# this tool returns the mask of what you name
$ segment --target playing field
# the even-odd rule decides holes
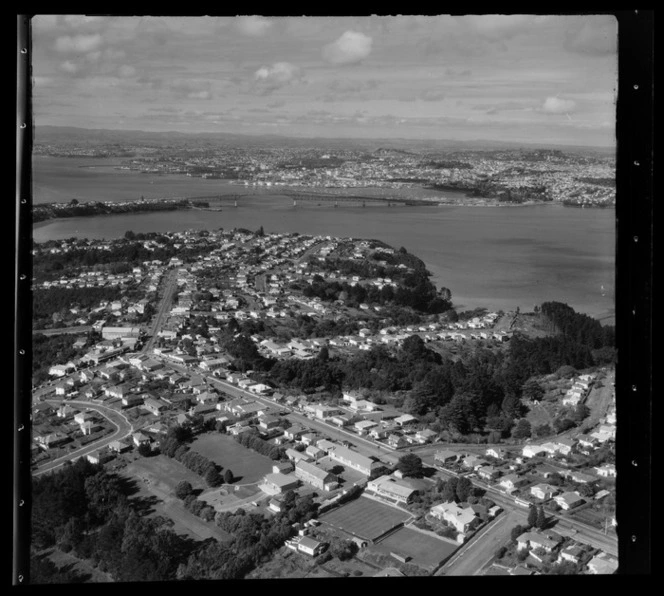
[[[375,540],[390,530],[410,518],[410,514],[395,508],[364,497],[359,497],[349,503],[320,516],[321,521],[331,526],[342,530],[355,536],[370,540]]]
[[[374,550],[388,555],[393,552],[412,557],[410,562],[424,568],[435,568],[442,561],[451,555],[459,546],[417,531],[417,530],[405,527],[398,530],[379,543],[370,547]]]
[[[222,473],[227,469],[231,470],[238,483],[242,484],[253,483],[258,481],[271,471],[273,463],[271,459],[242,446],[232,437],[218,433],[207,433],[197,437],[191,445],[191,449],[213,461],[222,467]]]

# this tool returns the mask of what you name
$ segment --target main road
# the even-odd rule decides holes
[[[400,456],[387,447],[377,444],[373,441],[350,432],[297,412],[294,408],[281,404],[264,396],[252,393],[228,382],[212,376],[201,371],[195,372],[206,378],[209,383],[229,395],[236,398],[249,398],[264,404],[275,407],[283,411],[288,411],[289,419],[320,432],[332,438],[340,440],[347,440],[352,443],[364,453],[395,464]],[[184,374],[191,374],[192,371],[165,358],[155,355],[173,369]]]
[[[148,333],[149,338],[144,345],[141,351],[144,353],[151,351],[153,344],[165,318],[170,310],[173,296],[177,287],[177,272],[174,270],[170,270],[163,281],[164,288],[162,297],[156,312],[153,318],[150,330]]]

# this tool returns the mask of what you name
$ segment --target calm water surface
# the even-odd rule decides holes
[[[611,210],[566,208],[558,205],[507,207],[405,206],[343,205],[336,208],[330,203],[300,203],[293,207],[293,201],[273,193],[241,200],[236,208],[228,202],[220,212],[194,210],[53,220],[34,225],[33,237],[36,242],[73,237],[96,239],[121,237],[128,229],[135,232],[230,229],[240,227],[254,230],[263,225],[266,232],[307,234],[379,239],[397,248],[402,246],[425,261],[437,285],[450,288],[456,306],[461,308],[520,309],[531,310],[534,305],[550,300],[565,302],[579,311],[601,318],[610,317],[614,311],[615,253],[615,212]],[[131,200],[138,197],[183,196],[242,193],[245,189],[220,181],[211,181],[181,176],[156,176],[152,185],[149,175],[113,170],[107,167],[77,168],[82,162],[97,165],[110,160],[70,160],[63,158],[35,158],[33,197],[35,203],[68,200],[77,192],[79,200]],[[154,196],[148,193],[157,185]]]

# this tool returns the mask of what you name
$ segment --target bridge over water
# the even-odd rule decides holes
[[[335,207],[341,204],[360,204],[365,207],[368,203],[376,204],[387,204],[388,207],[400,205],[431,205],[431,201],[390,197],[381,197],[361,195],[340,195],[331,193],[309,192],[286,190],[278,190],[271,195],[285,197],[292,200],[295,207],[299,203],[334,203]],[[240,206],[242,202],[252,198],[264,197],[268,195],[260,193],[250,193],[246,194],[230,194],[226,195],[187,197],[192,202],[203,201],[211,203],[231,204],[236,207]]]

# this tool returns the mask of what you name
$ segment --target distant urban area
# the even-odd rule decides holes
[[[375,146],[337,147],[334,143],[329,147],[319,143],[271,146],[246,143],[241,145],[209,144],[204,142],[138,143],[102,141],[93,144],[69,140],[57,142],[42,141],[35,145],[35,155],[66,157],[118,158],[117,169],[156,175],[177,175],[226,180],[236,186],[239,195],[265,189],[331,199],[354,194],[360,197],[370,188],[372,198],[440,204],[527,204],[549,202],[581,207],[615,207],[615,155],[582,150],[538,149],[497,149],[493,150],[414,148],[405,149]],[[412,188],[421,189],[415,198],[405,191]],[[460,196],[446,197],[444,191],[456,191]]]
[[[561,302],[545,302],[529,312],[455,308],[453,288],[437,287],[419,256],[373,239],[272,233],[266,228],[154,233],[131,232],[115,240],[66,239],[33,244],[32,473],[33,581],[117,581],[386,576],[602,574],[618,569],[615,485],[615,330]],[[614,205],[613,160],[566,155],[558,151],[453,152],[444,157],[377,150],[369,154],[301,149],[214,151],[125,146],[85,149],[49,144],[36,147],[47,155],[122,157],[124,167],[143,171],[232,178],[241,186],[280,184],[310,188],[417,185],[444,185],[501,201],[555,201],[591,206]]]

